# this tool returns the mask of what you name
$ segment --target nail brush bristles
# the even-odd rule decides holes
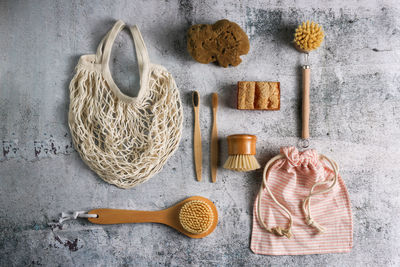
[[[260,166],[257,160],[254,155],[243,155],[239,154],[237,155],[229,155],[229,156],[223,167],[226,169],[243,172],[241,171],[248,171],[255,170],[260,168]]]
[[[308,20],[307,22],[303,22],[302,25],[299,25],[295,32],[294,42],[297,48],[306,52],[309,52],[319,47],[321,44],[324,38],[324,33],[321,26],[320,25],[313,22],[311,22],[311,24]]]
[[[237,134],[235,135],[231,135],[227,137],[228,145],[228,158],[225,163],[223,167],[226,169],[237,171],[251,171],[260,168],[260,165],[255,157],[256,153],[256,136],[252,135],[242,134]]]

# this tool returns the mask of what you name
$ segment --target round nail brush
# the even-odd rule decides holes
[[[237,134],[235,135],[231,135],[227,137],[228,145],[228,158],[223,167],[226,169],[237,171],[249,171],[254,170],[260,168],[260,166],[257,160],[254,155],[256,155],[256,142],[257,138],[255,135],[241,134]]]

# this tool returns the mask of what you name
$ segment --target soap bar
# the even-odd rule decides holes
[[[242,110],[280,110],[280,82],[246,81],[238,81],[237,102],[237,109]]]

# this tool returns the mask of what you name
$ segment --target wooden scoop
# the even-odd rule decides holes
[[[111,224],[134,223],[159,223],[167,225],[192,238],[202,238],[212,233],[218,222],[218,215],[216,207],[209,199],[198,196],[194,196],[184,200],[169,208],[158,211],[142,211],[134,210],[112,209],[97,209],[89,211],[88,214],[96,214],[98,218],[88,218],[89,221],[96,224]],[[185,216],[182,211],[187,211],[188,206],[191,213],[189,216]],[[195,228],[200,225],[200,229]],[[189,206],[193,206],[191,210]],[[193,233],[197,231],[199,233]]]

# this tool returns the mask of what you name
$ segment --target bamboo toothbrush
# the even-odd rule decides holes
[[[198,181],[201,181],[202,177],[202,148],[201,135],[200,126],[199,115],[200,97],[198,92],[197,91],[193,91],[192,97],[194,112],[194,156],[196,175]]]
[[[211,171],[212,183],[216,182],[217,167],[218,161],[218,140],[217,121],[217,117],[218,99],[218,95],[217,93],[213,93],[212,98],[213,119],[212,133],[211,138],[211,163]]]

